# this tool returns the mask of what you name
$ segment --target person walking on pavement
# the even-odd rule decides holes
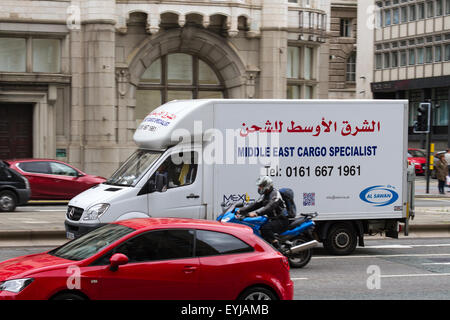
[[[438,180],[438,185],[439,193],[441,194],[445,194],[444,189],[446,182],[447,177],[449,172],[447,160],[446,162],[444,153],[441,153],[437,155],[439,159],[436,165],[436,176]]]

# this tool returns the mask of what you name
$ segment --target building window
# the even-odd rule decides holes
[[[311,84],[311,80],[314,80],[314,75],[313,71],[315,62],[314,55],[315,50],[311,47],[294,47],[288,46],[288,55],[286,75],[288,83],[287,84],[287,88],[286,97],[289,99],[312,99],[314,95],[314,85]]]
[[[422,48],[417,48],[417,64],[423,64],[424,62],[424,49]]]
[[[435,62],[439,62],[442,60],[441,53],[442,55],[442,51],[441,46],[435,46]]]
[[[415,49],[409,49],[409,65],[414,65],[415,63]]]
[[[224,86],[216,73],[207,63],[195,56],[182,53],[176,53],[163,56],[150,65],[141,77],[136,95],[136,102],[135,117],[138,125],[153,109],[171,100],[190,99],[203,99],[224,98]]]
[[[423,2],[418,4],[418,19],[424,19],[425,17],[425,2],[424,4]]]
[[[354,51],[350,56],[347,61],[346,70],[346,81],[351,82],[355,82],[356,80],[356,54]]]
[[[0,72],[26,72],[49,73],[61,73],[61,40],[57,39],[33,38],[0,38]],[[27,60],[33,62],[27,66]],[[28,48],[32,50],[27,50]]]
[[[382,55],[380,54],[376,54],[375,59],[376,69],[381,69],[382,67]]]
[[[436,16],[441,16],[443,13],[443,5],[442,0],[436,0]]]
[[[433,54],[432,47],[426,47],[425,49],[426,53],[425,62],[428,63],[432,63],[433,61]]]
[[[416,5],[412,5],[408,8],[410,8],[410,17],[409,21],[415,21],[416,19]]]
[[[445,47],[445,61],[450,61],[450,44],[446,44]]]
[[[400,66],[404,67],[405,66],[407,65],[407,54],[405,50],[404,50],[400,52]]]
[[[385,54],[384,52],[384,68],[390,68],[390,55],[387,51]]]
[[[432,1],[428,1],[430,2],[427,2],[427,18],[430,18],[434,16],[434,3]]]
[[[298,47],[288,47],[287,68],[287,75],[286,73],[287,78],[295,78],[295,79],[299,78],[300,69],[299,65],[300,61],[300,48]]]
[[[408,20],[407,7],[405,6],[403,7],[401,7],[401,21],[402,23],[406,23]]]
[[[450,13],[450,0],[446,0],[446,11],[445,11],[448,16]]]
[[[341,19],[340,22],[340,36],[343,37],[351,37],[351,20],[349,19]]]
[[[61,52],[60,43],[60,39],[32,39],[33,63],[33,72],[58,73],[60,72]]]
[[[393,24],[399,24],[399,8],[394,8],[393,11]]]
[[[395,51],[391,53],[391,65],[394,69],[394,67],[398,67],[398,53],[399,52]]]
[[[303,67],[304,73],[304,79],[309,80],[313,79],[312,78],[313,67],[314,63],[313,56],[313,48],[309,47],[305,47],[304,50],[304,58],[303,56],[304,64],[304,69]]]
[[[0,38],[0,72],[26,72],[26,60],[27,54],[26,43],[26,39],[18,38]]]
[[[448,96],[449,88],[436,88],[435,94],[437,102],[440,108],[436,108],[436,112],[433,112],[434,116],[434,125],[443,126],[447,126],[448,124],[448,119],[449,105]]]
[[[287,88],[287,99],[300,99],[300,89],[301,87],[297,85],[288,85]]]
[[[390,26],[391,24],[391,10],[386,10],[384,11],[385,15],[385,26]]]

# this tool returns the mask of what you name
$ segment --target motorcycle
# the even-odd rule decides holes
[[[293,219],[290,223],[287,230],[280,234],[274,234],[279,243],[279,247],[275,248],[288,258],[290,266],[294,268],[302,268],[308,264],[312,256],[312,251],[311,249],[318,245],[317,241],[313,239],[312,232],[315,226],[313,219],[317,216],[317,213],[309,213],[300,215],[303,217]],[[262,238],[260,230],[262,226],[268,222],[269,218],[265,216],[250,217],[243,215],[237,213],[239,207],[243,207],[243,203],[235,203],[227,208],[222,204],[223,211],[224,213],[217,218],[217,221],[224,223],[236,223],[246,225],[252,228],[255,234]]]

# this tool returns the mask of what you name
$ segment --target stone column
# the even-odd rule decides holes
[[[288,34],[287,30],[288,12],[287,1],[271,0],[262,0],[261,30],[260,53],[260,67],[261,71],[260,76],[260,98],[285,98],[287,85],[286,81],[287,45],[287,40]]]
[[[75,77],[72,92],[77,94],[73,99],[73,106],[77,110],[71,114],[77,116],[71,122],[77,121],[78,136],[80,154],[79,155],[81,168],[88,173],[109,177],[119,164],[119,151],[117,147],[117,119],[116,96],[115,51],[115,31],[116,17],[114,0],[88,0],[79,2],[81,9],[81,27],[79,33],[74,32],[73,44],[80,50],[80,61],[73,61],[73,70]]]

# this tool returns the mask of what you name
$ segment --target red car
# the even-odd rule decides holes
[[[290,277],[288,260],[266,242],[254,234],[250,227],[234,224],[223,224],[219,222],[202,220],[171,218],[141,218],[122,221],[108,224],[48,252],[11,259],[0,264],[0,299],[77,300],[85,299],[122,300],[130,299],[187,300],[198,299],[207,300],[254,299],[258,300],[293,299],[293,283]]]
[[[10,166],[10,168],[18,172],[27,178],[30,184],[31,192],[31,200],[69,200],[75,196],[93,186],[106,181],[105,178],[86,174],[80,170],[75,168],[68,164],[61,161],[48,159],[22,159],[18,160],[5,160]]]
[[[411,164],[415,166],[415,170],[416,174],[420,175],[425,173],[426,163],[426,155],[424,151],[420,149],[412,148],[408,148],[408,160]]]

